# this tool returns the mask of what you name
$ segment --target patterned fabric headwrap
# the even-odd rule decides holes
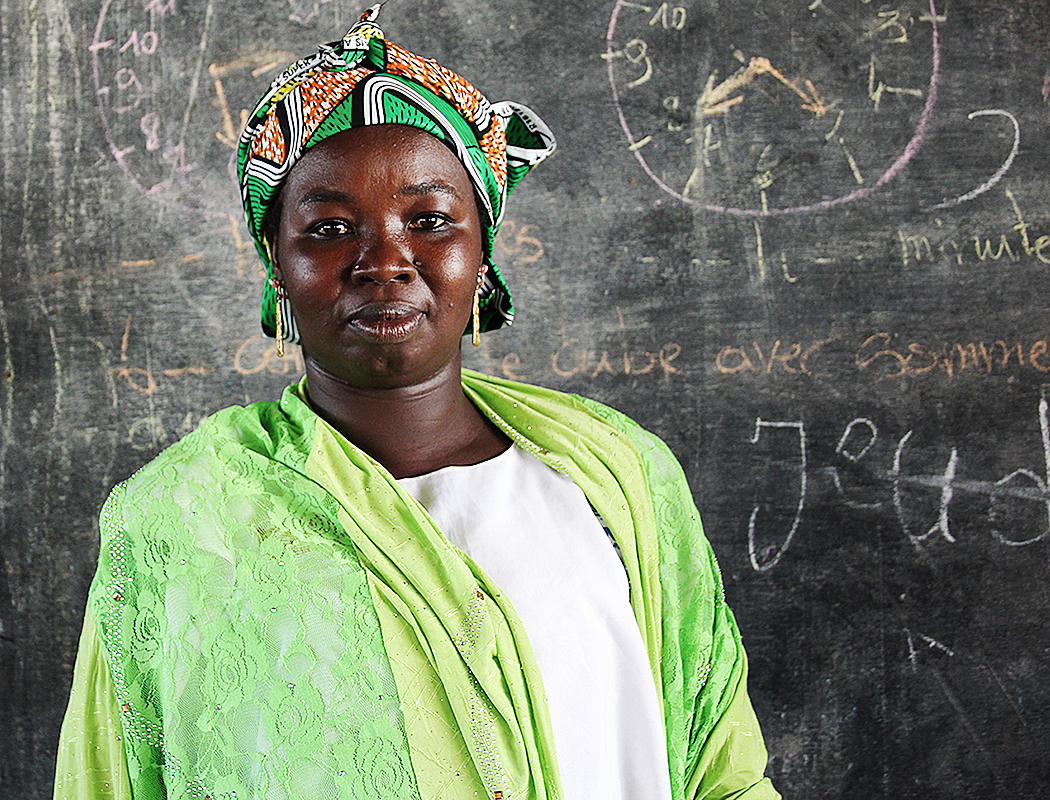
[[[502,221],[507,194],[531,168],[555,151],[554,135],[538,116],[525,106],[510,102],[490,104],[476,88],[454,72],[429,59],[422,58],[385,39],[376,23],[381,3],[371,7],[340,41],[321,45],[317,53],[295,63],[276,78],[251,115],[238,143],[238,174],[248,228],[268,274],[262,302],[262,327],[267,336],[275,336],[276,292],[271,283],[273,269],[269,244],[265,237],[264,220],[290,170],[308,149],[333,134],[364,125],[393,123],[418,127],[443,141],[464,165],[481,206],[484,254],[488,266],[481,292],[481,331],[493,330],[512,322],[514,312],[509,289],[492,261],[493,243]],[[298,333],[288,300],[283,299],[284,340],[297,343]]]

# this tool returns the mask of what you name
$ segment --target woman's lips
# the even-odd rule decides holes
[[[424,315],[422,311],[407,303],[371,303],[354,312],[348,320],[348,325],[364,338],[377,343],[396,343],[408,338],[422,322]]]

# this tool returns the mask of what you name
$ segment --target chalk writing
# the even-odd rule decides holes
[[[685,8],[681,6],[670,7],[669,3],[665,2],[659,6],[654,15],[649,21],[650,26],[660,25],[666,30],[671,29],[678,30],[682,30],[685,26],[687,18],[687,12]]]
[[[276,341],[259,335],[247,339],[238,346],[234,353],[233,362],[234,371],[242,375],[253,375],[265,371],[270,374],[286,375],[290,373],[300,373],[305,371],[300,348],[288,347],[285,352],[285,357],[278,357]]]
[[[223,221],[237,201],[235,191],[219,170],[199,170],[198,165],[215,156],[215,138],[232,149],[249,112],[246,107],[257,98],[259,78],[288,64],[296,55],[257,42],[302,37],[298,27],[308,23],[320,30],[339,29],[343,10],[330,0],[289,0],[288,22],[274,17],[285,32],[270,30],[264,35],[256,31],[219,42],[215,30],[232,19],[213,1],[185,7],[177,0],[101,0],[97,22],[89,45],[97,103],[110,152],[130,183],[156,203]],[[205,94],[215,90],[212,103]]]
[[[752,444],[757,444],[764,429],[784,429],[797,431],[799,454],[798,474],[799,478],[798,503],[790,528],[782,543],[772,556],[760,561],[756,545],[756,524],[761,504],[755,503],[748,524],[748,556],[753,569],[758,572],[765,572],[772,569],[778,564],[790,545],[798,529],[805,503],[807,487],[807,464],[806,435],[804,425],[801,421],[793,422],[770,422],[757,417],[754,435],[750,440]]]
[[[632,38],[621,49],[613,50],[610,44],[601,55],[602,59],[610,62],[622,58],[632,65],[642,67],[642,73],[627,83],[627,88],[632,89],[647,83],[653,76],[654,68],[647,41],[640,38]],[[686,25],[687,11],[683,6],[671,7],[669,3],[663,2],[648,21],[648,27],[660,26],[665,30],[682,31]],[[652,6],[621,0],[614,12],[614,19],[621,6],[649,14],[655,10]],[[630,142],[633,148],[644,146],[645,142],[639,143]]]
[[[910,341],[889,332],[875,332],[853,346],[847,337],[835,336],[809,341],[772,340],[768,341],[754,340],[746,344],[725,345],[718,350],[713,366],[717,373],[727,376],[786,374],[824,378],[835,377],[851,369],[869,374],[878,380],[898,379],[937,374],[953,379],[965,375],[974,377],[1025,371],[1050,374],[1050,338],[1007,338],[937,342]]]
[[[838,337],[832,337],[804,345],[798,342],[784,343],[778,339],[765,349],[756,341],[751,342],[749,348],[734,346],[723,347],[716,356],[715,367],[719,373],[729,375],[745,371],[771,373],[775,367],[791,374],[799,374],[814,375],[812,360],[824,347],[836,341]]]
[[[907,95],[919,98],[923,96],[922,90],[916,89],[890,86],[877,78],[875,58],[873,54],[869,60],[868,81],[868,96],[875,110],[879,109],[884,94]]]
[[[626,84],[628,88],[635,88],[648,82],[653,76],[653,61],[649,54],[649,44],[642,38],[632,38],[619,50],[607,49],[600,57],[608,61],[622,58],[632,65],[642,66],[642,73]],[[686,26],[687,10],[681,6],[672,7],[664,1],[655,11],[647,24],[651,27],[658,25],[664,29],[680,31]],[[652,6],[624,1],[622,5],[648,14],[654,11]],[[636,149],[646,145],[651,137],[640,142],[631,144],[631,147]]]
[[[207,69],[212,80],[222,124],[221,130],[215,132],[216,138],[231,148],[236,149],[240,131],[247,123],[247,119],[250,112],[248,108],[240,108],[236,123],[230,109],[224,84],[222,79],[228,75],[240,72],[249,72],[254,79],[276,69],[295,58],[291,52],[267,50],[241,57],[226,63],[211,63]]]
[[[97,99],[111,153],[133,185],[148,196],[158,197],[170,188],[174,177],[193,171],[197,164],[187,156],[182,125],[173,137],[166,126],[156,94],[158,85],[168,81],[158,81],[158,71],[164,71],[162,55],[165,45],[162,25],[159,20],[179,13],[175,0],[152,0],[138,4],[142,10],[108,15],[112,4],[121,0],[104,0],[90,46]]]
[[[293,13],[289,14],[289,19],[302,25],[306,25],[312,22],[319,14],[321,4],[332,3],[332,0],[313,0],[313,2],[308,2],[308,0],[288,0]]]
[[[531,224],[520,225],[514,219],[505,219],[497,236],[495,242],[496,247],[503,253],[512,256],[513,260],[522,263],[535,263],[543,257],[545,250],[543,243],[535,236],[536,226]]]
[[[877,12],[877,17],[868,24],[868,29],[862,37],[868,39],[879,37],[884,43],[903,44],[908,42],[908,30],[913,23],[913,17],[900,9],[882,9]]]
[[[1042,473],[1023,467],[995,480],[963,479],[963,464],[959,449],[950,445],[941,471],[936,473],[914,473],[907,468],[908,455],[913,446],[915,431],[909,430],[895,442],[889,469],[866,463],[866,481],[875,480],[883,486],[888,496],[873,502],[857,502],[857,490],[846,486],[839,467],[830,464],[814,470],[807,460],[807,433],[802,420],[772,421],[757,417],[751,444],[757,444],[766,429],[792,431],[796,441],[783,446],[785,461],[797,463],[798,475],[794,516],[784,532],[771,534],[761,529],[779,523],[779,516],[764,524],[760,514],[762,502],[755,502],[748,523],[747,543],[749,561],[754,571],[763,572],[773,569],[784,557],[799,531],[811,484],[807,479],[810,474],[827,475],[839,500],[849,508],[872,510],[890,508],[901,533],[920,555],[926,553],[935,540],[952,546],[958,542],[950,511],[959,495],[981,496],[988,500],[988,536],[999,545],[1016,548],[1029,546],[1050,538],[1050,406],[1044,385],[1037,407]],[[869,461],[880,436],[877,426],[869,418],[857,417],[846,425],[834,452],[853,464]],[[936,511],[933,518],[920,522],[906,502],[907,495],[916,491],[937,493]],[[1015,510],[1012,519],[1023,520],[1025,524],[1012,526],[1009,534],[1003,532],[998,520],[1006,516],[1009,506]],[[1037,503],[1042,515],[1037,519],[1027,510],[1018,510],[1018,504]],[[780,542],[761,551],[755,543],[760,540]],[[777,482],[777,491],[785,492],[785,482]]]
[[[938,519],[925,533],[918,535],[912,533],[904,512],[903,503],[902,481],[893,480],[893,503],[902,528],[913,545],[917,545],[936,533],[940,534],[943,538],[952,543],[956,541],[949,528],[948,509],[953,497],[954,483],[958,462],[958,451],[953,446],[943,475],[930,478],[926,484],[941,488]],[[894,455],[892,476],[901,476],[901,460],[906,444],[913,432],[909,431],[899,442]]]
[[[617,309],[619,341],[613,346],[585,346],[578,337],[565,336],[555,349],[545,352],[530,351],[527,358],[514,351],[499,356],[492,353],[493,343],[499,341],[482,336],[482,345],[477,354],[478,367],[500,375],[512,380],[543,380],[540,376],[562,378],[583,378],[596,379],[606,376],[668,378],[686,372],[680,361],[684,348],[676,342],[641,345],[635,343],[636,334],[629,331],[622,310]],[[466,351],[468,361],[473,354]]]
[[[128,316],[122,337],[120,359],[121,366],[113,369],[113,374],[120,378],[124,378],[130,387],[141,394],[148,396],[154,394],[157,390],[156,370],[129,365],[128,351],[132,319]],[[165,377],[177,377],[187,375],[202,375],[214,371],[210,368],[195,366],[163,369],[159,373]]]
[[[902,267],[933,266],[948,263],[958,266],[975,265],[989,262],[1050,264],[1050,235],[1035,228],[1021,208],[1018,200],[1010,189],[1006,188],[1003,193],[1011,209],[1013,220],[1008,229],[967,236],[949,235],[941,218],[935,218],[932,228],[897,228],[896,234],[899,262]],[[754,243],[751,257],[758,267],[758,280],[763,283],[775,272],[778,259],[783,280],[795,284],[799,279],[790,269],[785,251],[781,250],[771,258],[770,248],[762,225],[756,218],[752,223],[754,234]],[[959,201],[969,199],[992,188],[991,183],[962,197]],[[812,259],[813,264],[830,263],[829,259],[818,257]],[[766,202],[763,191],[763,208]],[[762,172],[755,179],[762,178]]]
[[[755,245],[754,249],[755,259],[759,271],[758,281],[763,284],[769,276],[768,264],[763,235],[763,230],[758,220],[752,220],[755,237]],[[781,250],[779,254],[780,272],[786,283],[798,283],[799,277],[792,274],[789,268],[786,252]],[[768,208],[765,190],[761,194],[763,208]]]
[[[114,82],[121,99],[115,102],[120,103],[122,99],[124,104],[114,104],[113,110],[120,115],[139,107],[146,95],[142,85],[134,70],[130,68],[119,68],[114,75]],[[104,94],[108,95],[110,87],[105,87],[100,90],[100,95]]]
[[[859,462],[874,444],[878,437],[878,430],[874,422],[866,418],[858,418],[851,421],[846,428],[836,447],[835,452],[843,456],[853,463]],[[851,449],[855,429],[859,426],[863,426],[867,431],[867,440],[857,453]]]
[[[652,60],[648,53],[648,45],[645,40],[638,38],[630,39],[620,50],[608,50],[601,54],[602,58],[609,61],[619,58],[625,59],[631,65],[644,65],[641,74],[626,84],[628,88],[635,88],[649,81],[653,74],[653,65]]]
[[[1005,369],[1011,365],[1023,369],[1031,368],[1043,373],[1050,372],[1050,359],[1047,355],[1050,345],[1046,339],[1038,339],[1026,345],[1023,340],[1011,340],[999,339],[994,342],[945,343],[936,348],[913,340],[904,347],[894,348],[889,346],[894,338],[890,333],[881,332],[870,335],[856,352],[855,364],[861,371],[874,370],[884,379],[923,375],[937,370],[942,371],[949,377],[969,371],[986,374]]]
[[[159,43],[159,36],[154,30],[147,31],[140,36],[139,31],[135,29],[124,44],[119,48],[119,52],[123,53],[130,48],[135,56],[150,55],[154,54],[157,50]]]
[[[176,0],[147,0],[143,5],[144,11],[149,12],[154,11],[160,19],[168,14],[177,15]]]
[[[1025,260],[1050,265],[1050,235],[1034,232],[1013,193],[1005,188],[1004,194],[1010,204],[1016,221],[1011,227],[1009,233],[998,231],[993,233],[963,238],[944,236],[935,230],[911,230],[897,229],[901,265],[907,267],[915,264],[953,262],[958,266],[978,264],[991,261],[1020,262]],[[940,228],[941,220],[934,220]]]
[[[148,452],[155,451],[166,445],[183,437],[197,428],[206,419],[207,415],[197,415],[187,412],[183,418],[177,423],[167,424],[159,417],[155,415],[149,415],[135,419],[128,427],[128,441],[134,449]]]
[[[672,363],[681,355],[682,349],[678,343],[666,343],[656,351],[623,349],[619,352],[606,350],[597,351],[581,347],[578,339],[568,337],[551,356],[551,367],[554,373],[562,377],[581,375],[596,377],[604,373],[611,375],[646,375],[652,373],[658,366],[661,373],[667,375],[678,373],[679,369]]]

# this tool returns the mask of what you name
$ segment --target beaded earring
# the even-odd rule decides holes
[[[269,281],[276,294],[275,315],[275,336],[277,344],[276,354],[280,358],[284,358],[284,334],[283,305],[287,297],[282,282],[273,276]],[[272,270],[274,262],[270,240],[268,236],[263,236],[263,244]]]
[[[271,278],[270,283],[276,294],[275,317],[275,335],[277,343],[277,355],[280,359],[284,357],[284,333],[283,306],[288,296],[284,289],[283,284],[276,278]]]
[[[480,345],[480,296],[484,278],[485,269],[484,264],[479,271],[476,289],[473,297],[472,318],[472,344],[476,347]]]

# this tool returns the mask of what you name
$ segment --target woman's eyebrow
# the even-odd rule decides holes
[[[437,180],[423,183],[405,185],[399,189],[399,193],[414,196],[423,196],[431,194],[444,194],[456,199],[460,198],[460,193],[453,184],[443,181]],[[317,189],[306,192],[300,199],[297,205],[304,206],[319,204],[340,203],[352,201],[353,197],[345,192],[333,189]]]
[[[316,189],[306,193],[299,199],[298,206],[304,206],[318,204],[338,203],[345,202],[351,199],[350,195],[344,192],[338,190],[324,189]]]
[[[439,180],[424,183],[414,184],[403,186],[399,191],[404,194],[413,195],[424,195],[437,193],[446,194],[454,198],[459,198],[460,194],[452,184]]]

